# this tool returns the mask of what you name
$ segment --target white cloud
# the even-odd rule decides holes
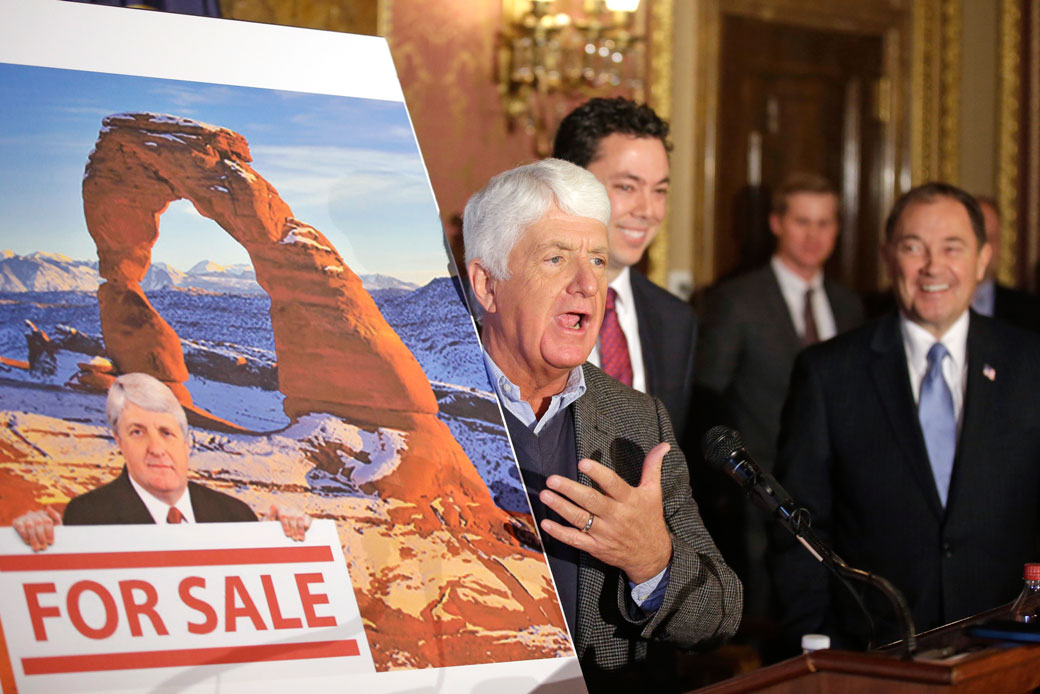
[[[177,84],[168,84],[158,83],[151,87],[151,93],[161,98],[169,100],[173,107],[185,112],[181,115],[194,113],[194,106],[209,104],[218,104],[222,105],[235,102],[235,91],[231,87],[217,85],[197,86],[190,87]]]
[[[359,148],[319,146],[259,146],[252,149],[255,170],[269,180],[290,205],[299,204],[343,203],[369,205],[376,200],[381,204],[420,204],[429,200],[429,187],[418,156],[414,153],[397,153]]]

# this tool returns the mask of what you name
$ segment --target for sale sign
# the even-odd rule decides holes
[[[334,523],[316,520],[301,544],[285,538],[279,523],[239,523],[163,526],[58,527],[54,546],[35,555],[10,528],[0,530],[0,615],[7,651],[6,684],[13,680],[19,692],[39,692],[180,687],[212,678],[221,682],[375,672]]]

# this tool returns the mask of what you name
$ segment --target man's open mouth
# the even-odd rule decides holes
[[[580,312],[569,312],[560,315],[557,319],[563,327],[572,330],[579,330],[587,326],[590,317],[589,314]]]

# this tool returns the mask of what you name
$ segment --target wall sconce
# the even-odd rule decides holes
[[[620,95],[643,101],[644,65],[643,36],[634,33],[633,26],[639,0],[585,0],[581,13],[558,11],[554,0],[503,0],[503,25],[497,73],[498,88],[510,131],[520,126],[533,135],[535,153],[546,157],[551,151],[551,141],[560,119],[576,105],[590,97]]]

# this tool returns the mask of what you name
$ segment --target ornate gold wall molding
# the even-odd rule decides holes
[[[377,35],[389,39],[393,28],[392,16],[393,8],[393,0],[377,0]]]
[[[1040,289],[1033,271],[1040,262],[1040,1],[1028,3],[1029,42],[1025,75],[1028,95],[1026,124],[1028,128],[1025,179],[1024,183],[1026,216],[1023,230],[1026,238],[1024,253],[1024,272],[1027,285],[1035,291]]]
[[[376,34],[379,28],[378,13],[380,0],[220,0],[221,13],[226,18],[308,28],[372,35]]]
[[[721,37],[721,12],[718,0],[703,0],[696,4],[697,8],[693,16],[694,25],[689,29],[695,38],[693,83],[690,90],[693,104],[690,123],[673,123],[673,127],[687,127],[693,132],[692,191],[672,191],[673,196],[686,193],[692,197],[692,227],[686,232],[692,234],[692,263],[694,287],[705,286],[715,279],[714,265],[715,165],[718,100],[719,48]]]
[[[654,0],[649,8],[650,13],[648,49],[649,49],[648,102],[662,118],[669,119],[672,111],[672,78],[673,60],[672,56],[674,24],[673,19],[673,0]],[[669,267],[669,220],[666,219],[659,230],[656,238],[649,250],[649,277],[657,284],[666,287]]]
[[[911,186],[937,179],[957,184],[959,177],[959,112],[961,11],[959,0],[914,0],[912,11],[911,117]]]
[[[1003,0],[1001,4],[1000,26],[999,83],[999,111],[998,115],[999,141],[996,196],[1001,212],[1000,265],[996,269],[998,279],[1005,284],[1014,285],[1018,283],[1017,271],[1018,257],[1018,203],[1021,88],[1021,8],[1018,0]]]
[[[956,184],[960,181],[959,163],[960,123],[959,113],[961,74],[961,38],[962,16],[960,0],[941,0],[941,28],[942,42],[940,50],[940,62],[941,108],[939,124],[940,134],[940,153],[939,170],[941,179]]]

